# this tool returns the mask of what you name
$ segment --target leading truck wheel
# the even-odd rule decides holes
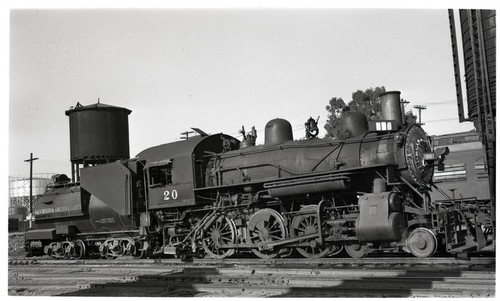
[[[347,244],[343,246],[347,254],[352,258],[358,259],[361,258],[366,257],[368,254],[368,249],[366,245],[360,244]]]
[[[409,250],[415,257],[424,258],[429,257],[433,255],[437,249],[438,244],[436,237],[433,232],[426,228],[420,227],[412,231],[408,238],[406,243]]]

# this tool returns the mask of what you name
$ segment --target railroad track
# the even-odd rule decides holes
[[[473,257],[469,259],[460,259],[452,257],[441,257],[417,258],[410,256],[408,257],[367,257],[358,259],[352,258],[320,258],[316,259],[304,258],[279,258],[275,259],[237,258],[216,259],[202,258],[192,258],[186,261],[178,259],[166,259],[162,258],[152,259],[144,259],[136,260],[132,258],[125,257],[111,260],[93,259],[77,260],[60,260],[41,258],[19,258],[17,257],[9,258],[9,265],[30,265],[35,264],[42,265],[46,264],[57,265],[89,264],[98,265],[125,265],[130,264],[151,266],[157,264],[180,265],[222,265],[226,264],[265,265],[296,265],[319,266],[323,265],[346,266],[361,266],[365,265],[372,266],[417,266],[421,265],[426,267],[440,265],[451,267],[472,267],[476,266],[487,267],[495,267],[495,257]]]
[[[296,260],[291,261],[282,259],[271,262],[256,260],[227,260],[223,262],[207,260],[194,260],[188,263],[177,260],[149,260],[137,262],[130,260],[111,261],[93,260],[67,262],[63,261],[9,261],[9,295],[111,296],[206,296],[263,297],[272,296],[295,297],[469,297],[493,297],[495,293],[495,279],[494,258],[481,258],[449,265],[450,258],[435,258],[426,263],[410,260],[374,258],[371,259],[357,260],[355,264],[346,263],[341,266],[331,261],[320,260],[307,266]]]

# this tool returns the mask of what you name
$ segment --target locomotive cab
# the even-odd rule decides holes
[[[207,202],[202,199],[196,197],[193,188],[203,188],[205,185],[205,171],[213,154],[222,153],[226,151],[239,148],[239,142],[234,138],[230,136],[222,134],[216,134],[207,136],[196,136],[184,141],[169,143],[150,148],[143,151],[137,155],[137,160],[144,163],[143,169],[144,185],[147,205],[149,209],[163,209],[194,206],[198,206]]]

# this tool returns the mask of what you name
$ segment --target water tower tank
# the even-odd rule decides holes
[[[130,158],[129,143],[128,116],[132,111],[128,109],[99,103],[83,106],[78,103],[75,107],[68,110],[64,113],[69,116],[70,126],[70,143],[71,161],[78,164],[85,163],[97,164],[122,159],[126,159]]]

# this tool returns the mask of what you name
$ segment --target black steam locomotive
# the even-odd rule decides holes
[[[224,134],[208,135],[199,130],[200,135],[181,141],[159,145],[140,152],[135,158],[129,159],[128,130],[128,117],[130,110],[97,103],[89,106],[78,105],[65,112],[70,117],[72,180],[63,175],[54,177],[54,182],[38,200],[34,210],[36,221],[34,228],[26,232],[26,250],[30,256],[44,254],[57,258],[81,258],[94,255],[111,258],[127,255],[142,257],[157,255],[227,257],[237,253],[252,252],[259,257],[266,259],[298,253],[309,258],[332,256],[344,250],[350,257],[359,258],[376,251],[407,251],[418,257],[428,257],[441,247],[454,254],[482,249],[487,242],[473,210],[462,212],[452,205],[433,202],[429,196],[434,168],[442,164],[447,148],[432,150],[428,136],[419,125],[404,125],[398,91],[380,95],[382,110],[381,120],[368,122],[361,112],[347,112],[343,115],[342,129],[347,139],[317,138],[317,123],[311,117],[306,124],[306,139],[293,141],[291,123],[282,119],[271,120],[265,127],[265,144],[256,146],[256,132],[254,128],[247,134],[242,128],[243,141]]]

